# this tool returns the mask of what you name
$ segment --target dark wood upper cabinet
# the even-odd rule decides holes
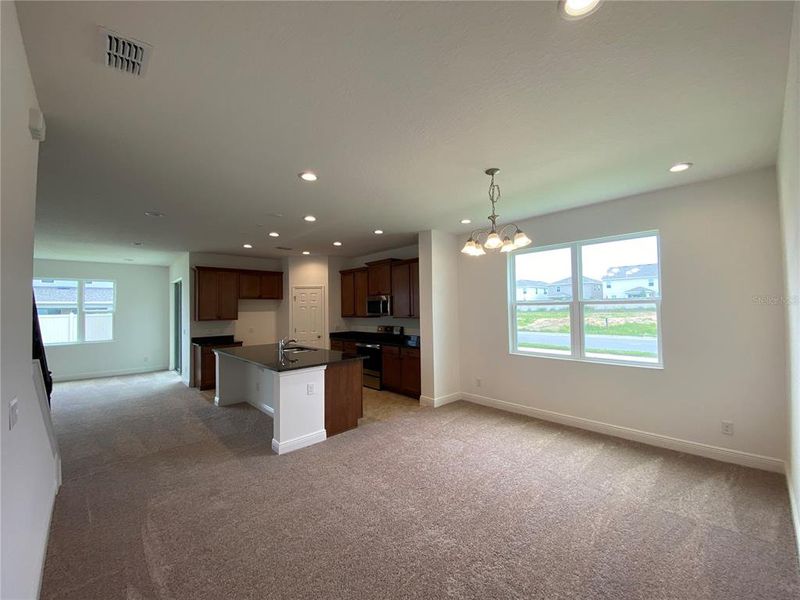
[[[283,299],[283,272],[261,272],[259,277],[260,281],[260,299]]]
[[[418,258],[394,263],[391,268],[392,272],[392,313],[394,317],[415,318],[419,316],[419,277]]]
[[[210,270],[198,268],[195,277],[196,313],[195,317],[197,321],[208,320],[219,320],[218,311],[219,279],[217,270]]]
[[[395,263],[391,267],[392,303],[392,316],[397,317],[409,317],[411,314],[411,297],[410,274],[410,265],[406,262]]]
[[[235,271],[219,271],[218,276],[218,319],[223,320],[234,320],[238,319],[238,299],[239,295],[238,282],[239,274]]]
[[[386,259],[367,263],[368,275],[368,295],[371,296],[392,294],[392,266],[396,259]]]
[[[354,297],[355,305],[354,316],[359,317],[367,317],[367,311],[368,281],[368,270],[365,268],[354,271]]]
[[[239,273],[239,299],[257,299],[261,297],[261,280],[259,273],[255,272],[243,272],[245,271]]]
[[[239,271],[239,299],[282,299],[283,295],[282,291],[283,285],[283,273],[270,271],[251,271]]]
[[[195,319],[199,321],[210,320],[238,320],[238,299],[282,299],[283,289],[283,273],[268,271],[247,271],[209,267],[196,267],[195,284]]]
[[[341,280],[341,317],[351,317],[355,316],[355,300],[354,273],[351,271],[340,272]]]
[[[419,259],[414,259],[409,262],[410,274],[411,307],[410,316],[414,318],[418,318],[420,313],[419,306]]]

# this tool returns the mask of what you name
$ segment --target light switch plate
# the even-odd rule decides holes
[[[14,397],[11,401],[9,405],[9,430],[13,429],[18,421],[18,398]]]
[[[314,385],[313,383],[309,383],[308,385],[307,383],[307,395],[314,395],[315,391],[314,390]]]

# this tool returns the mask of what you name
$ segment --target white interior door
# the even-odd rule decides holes
[[[304,286],[293,288],[292,323],[292,336],[302,345],[308,345],[318,347],[324,347],[324,290],[322,286]]]

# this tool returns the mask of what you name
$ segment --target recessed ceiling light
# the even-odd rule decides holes
[[[335,241],[334,240],[333,245],[338,247],[341,246],[342,246],[342,242],[338,241]]]
[[[469,224],[471,223],[471,219],[461,219],[460,223],[463,224]]]
[[[157,218],[164,217],[164,213],[163,213],[156,211],[148,211],[144,212],[145,216]]]
[[[576,20],[588,16],[597,10],[600,5],[602,0],[559,0],[559,10],[563,18],[570,20]]]
[[[302,251],[302,254],[305,255],[310,255],[310,251]]]
[[[316,221],[316,217],[312,215],[306,215],[304,218],[304,220],[308,222],[312,222]]]
[[[272,231],[274,232],[269,232],[268,236],[275,238],[279,237],[280,234],[277,232],[276,232]]]
[[[384,231],[380,229],[376,229],[375,231],[374,229],[374,234],[379,235],[383,234],[384,232]]]
[[[694,165],[690,162],[682,162],[673,165],[669,170],[669,171],[674,173],[686,171]]]
[[[246,243],[244,245],[243,243],[243,248],[250,249],[253,247],[252,244]]]
[[[313,172],[309,171],[305,171],[298,174],[298,175],[302,180],[310,182],[316,181],[318,179],[317,175]]]

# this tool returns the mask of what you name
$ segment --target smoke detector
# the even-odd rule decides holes
[[[98,30],[98,43],[101,59],[104,65],[113,69],[138,77],[145,76],[150,57],[153,49],[151,45],[135,39],[123,36],[114,31],[101,26]]]

